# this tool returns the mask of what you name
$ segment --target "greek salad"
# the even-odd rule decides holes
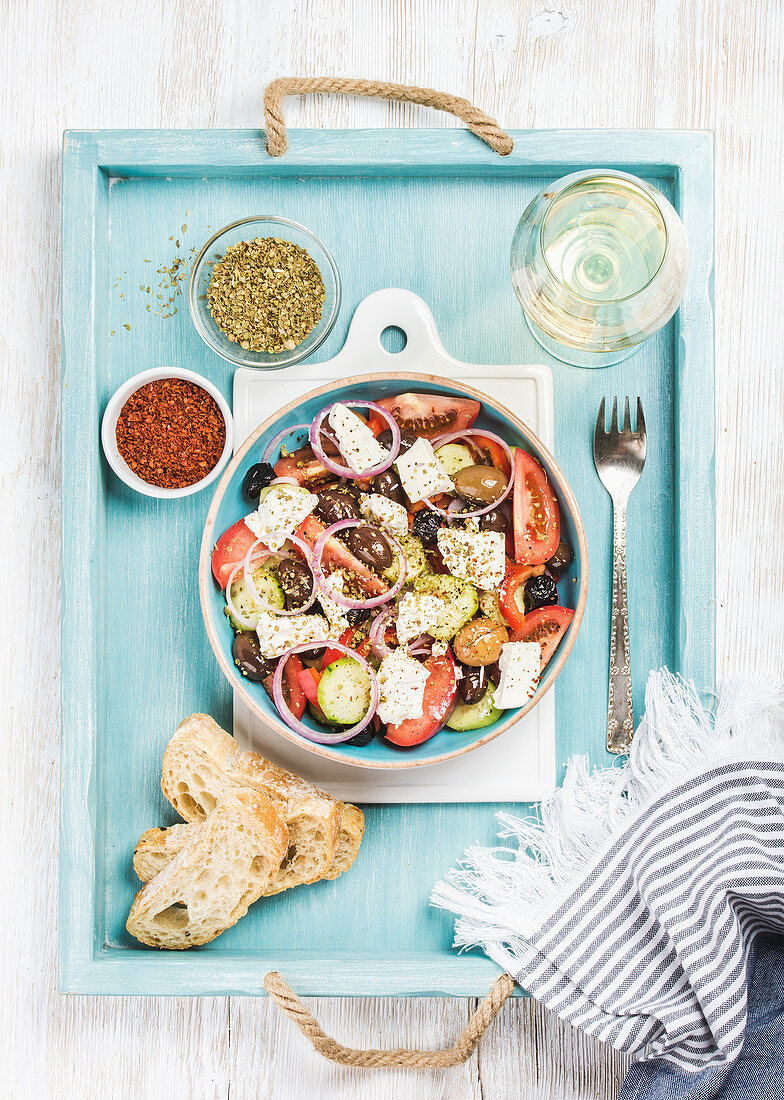
[[[544,470],[534,457],[488,430],[474,428],[481,403],[465,398],[406,393],[376,402],[358,400],[332,403],[321,410],[310,425],[299,424],[279,432],[244,476],[242,491],[254,509],[223,533],[212,552],[212,572],[226,599],[225,613],[234,633],[232,653],[241,675],[262,683],[287,726],[312,742],[367,745],[375,736],[400,749],[421,744],[442,730],[479,730],[529,702],[574,613],[559,602],[558,582],[572,562],[572,551],[561,538],[558,504]]]

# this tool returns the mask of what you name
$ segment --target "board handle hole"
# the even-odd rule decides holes
[[[382,346],[388,353],[395,354],[403,351],[407,343],[407,336],[404,330],[397,326],[392,325],[385,328],[381,333],[380,338]]]

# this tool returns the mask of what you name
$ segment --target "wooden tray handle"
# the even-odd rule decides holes
[[[463,98],[421,87],[374,81],[358,78],[310,77],[288,77],[275,79],[265,88],[264,105],[268,153],[275,157],[283,155],[289,147],[282,107],[283,100],[287,95],[318,93],[334,93],[358,95],[411,102],[453,113],[464,122],[469,129],[489,145],[498,155],[505,156],[512,152],[513,141],[509,134],[500,128],[496,121]]]
[[[364,1068],[411,1068],[415,1069],[448,1068],[465,1062],[473,1053],[481,1038],[513,991],[515,983],[507,973],[498,979],[470,1019],[466,1027],[451,1047],[433,1051],[414,1049],[354,1049],[343,1046],[324,1032],[313,1015],[309,1012],[279,973],[269,971],[264,980],[265,989],[278,1006],[311,1042],[315,1050],[330,1061],[342,1065]]]

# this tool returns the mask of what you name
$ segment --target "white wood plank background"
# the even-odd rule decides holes
[[[0,601],[7,626],[0,662],[0,702],[5,749],[0,775],[0,1015],[0,1095],[17,1097],[206,1098],[297,1100],[318,1095],[386,1100],[409,1094],[424,1098],[562,1100],[615,1097],[625,1068],[622,1059],[569,1031],[531,1004],[509,1004],[475,1058],[465,1067],[438,1074],[340,1070],[323,1063],[266,1000],[61,998],[56,992],[59,520],[59,153],[63,127],[259,127],[265,81],[281,74],[359,75],[425,84],[467,96],[511,127],[708,127],[717,135],[717,450],[719,666],[721,673],[778,671],[784,654],[784,456],[782,452],[784,241],[782,178],[784,16],[779,0],[692,0],[188,0],[1,0],[2,84],[0,159],[4,236],[0,299],[0,563]],[[317,1004],[325,1028],[351,1044],[435,1046],[452,1038],[467,1018],[465,1002],[336,1000]],[[453,125],[448,117],[407,106],[326,97],[288,104],[290,124],[333,127]]]

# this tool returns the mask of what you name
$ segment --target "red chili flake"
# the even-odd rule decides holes
[[[116,426],[116,440],[119,452],[132,471],[145,481],[161,488],[181,488],[191,485],[207,476],[219,460],[225,446],[226,428],[220,408],[212,396],[200,387],[184,379],[164,378],[149,383],[133,393],[122,407]]]

